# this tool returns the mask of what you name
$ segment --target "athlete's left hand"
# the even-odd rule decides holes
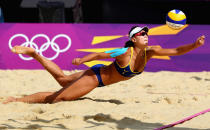
[[[196,41],[195,40],[195,45],[196,47],[200,47],[200,46],[204,45],[205,40],[205,36],[203,35],[199,37],[198,37]]]

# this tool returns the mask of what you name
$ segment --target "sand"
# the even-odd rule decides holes
[[[0,129],[28,129],[51,130],[71,129],[74,130],[99,130],[120,129],[131,130],[129,129],[150,130],[160,127],[164,125],[172,123],[199,112],[206,109],[210,108],[210,72],[187,72],[189,73],[179,72],[161,71],[159,72],[146,72],[127,81],[123,81],[118,83],[101,88],[97,88],[88,94],[78,100],[61,102],[53,104],[31,104],[16,102],[5,104],[0,103]],[[49,73],[43,70],[0,70],[0,102],[4,101],[7,97],[12,96],[19,97],[42,91],[55,91],[61,88],[57,82],[52,77]],[[191,129],[210,129],[210,112],[176,126],[170,129],[178,130]],[[79,71],[65,71],[66,75]]]

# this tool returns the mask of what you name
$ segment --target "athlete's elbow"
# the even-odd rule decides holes
[[[101,57],[100,53],[95,53],[95,55],[93,59],[96,60],[102,59],[101,58]]]
[[[186,53],[186,52],[179,48],[176,48],[174,53],[176,57],[177,56],[182,55]]]

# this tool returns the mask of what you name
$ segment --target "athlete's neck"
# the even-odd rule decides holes
[[[145,48],[143,48],[133,47],[135,52],[138,54],[144,55],[144,52]]]

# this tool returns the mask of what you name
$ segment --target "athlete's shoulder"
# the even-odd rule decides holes
[[[157,50],[162,49],[162,47],[158,45],[153,45],[155,46],[149,46],[145,49],[148,51],[153,51]]]
[[[158,45],[153,45],[155,46],[149,46],[146,48],[146,52],[148,56],[150,55],[151,56],[155,55],[157,52],[161,51],[162,47]]]

